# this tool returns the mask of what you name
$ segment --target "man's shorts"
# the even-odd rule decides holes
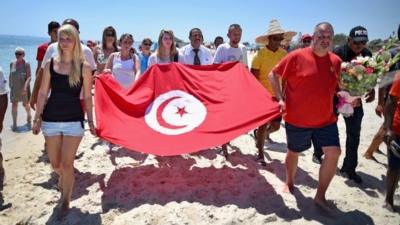
[[[388,154],[387,152],[388,161],[388,165],[389,169],[394,170],[396,170],[400,172],[400,158],[393,153],[391,149],[391,144],[388,148]],[[399,146],[400,144],[400,137],[396,136],[394,140]]]
[[[337,124],[336,122],[329,125],[319,128],[307,128],[297,127],[288,123],[285,124],[287,140],[288,149],[294,152],[301,152],[306,150],[310,148],[312,143],[315,145],[314,148],[319,148],[331,146],[335,146],[340,147],[340,144]]]
[[[83,136],[84,132],[83,126],[83,122],[78,121],[74,122],[49,122],[43,121],[42,124],[42,131],[44,136],[62,136],[60,135],[67,136],[74,136],[79,137]]]

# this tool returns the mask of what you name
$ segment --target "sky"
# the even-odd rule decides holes
[[[47,37],[47,24],[53,20],[60,22],[67,18],[75,18],[80,24],[81,39],[88,39],[101,40],[102,32],[105,27],[111,25],[116,28],[118,36],[124,33],[131,33],[136,41],[140,41],[147,36],[156,41],[161,29],[172,29],[178,38],[188,41],[188,33],[191,28],[197,27],[202,30],[205,41],[213,41],[218,34],[226,39],[227,27],[234,22],[241,25],[243,30],[242,41],[247,41],[253,43],[256,37],[267,32],[269,21],[276,18],[284,30],[291,30],[303,33],[311,33],[316,24],[323,21],[328,21],[333,25],[336,33],[343,33],[347,35],[352,27],[359,25],[366,27],[369,33],[369,39],[386,38],[396,30],[400,22],[400,17],[398,13],[400,6],[400,0],[377,0],[373,1],[365,0],[336,0],[332,1],[300,0],[287,1],[253,0],[236,1],[232,0],[204,0],[198,1],[188,0],[184,1],[172,0],[164,1],[92,0],[72,0],[62,1],[38,0],[16,1],[7,0],[1,2],[0,17],[0,34],[22,35],[43,37]]]

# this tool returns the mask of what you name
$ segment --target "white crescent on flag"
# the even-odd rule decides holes
[[[181,90],[173,90],[158,96],[146,109],[145,122],[151,128],[156,131],[166,135],[180,135],[191,131],[195,128],[202,124],[205,119],[207,114],[207,110],[203,103],[193,96]]]

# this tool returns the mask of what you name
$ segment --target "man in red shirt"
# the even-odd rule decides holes
[[[36,58],[37,62],[37,66],[35,74],[36,78],[39,77],[39,72],[42,73],[42,71],[40,70],[43,59],[49,45],[55,42],[57,42],[57,33],[60,26],[60,24],[59,23],[55,21],[51,21],[48,25],[48,34],[50,37],[50,42],[46,42],[40,45],[37,50],[37,54]],[[34,103],[36,103],[36,96],[38,95],[32,95],[33,99],[34,97],[35,99],[33,102],[31,99],[31,104],[30,104],[33,109],[35,109],[34,107]],[[35,82],[35,86],[40,84],[39,82]],[[37,88],[32,89],[35,90],[39,88]]]
[[[400,98],[400,73],[396,73],[389,95],[386,101],[384,112],[385,116],[384,127],[386,130],[385,141],[388,147],[388,163],[386,183],[386,198],[385,200],[386,206],[389,210],[394,211],[393,199],[396,188],[399,181],[400,175],[400,106],[399,102]]]
[[[318,188],[314,200],[316,204],[326,211],[331,212],[332,210],[328,204],[325,195],[326,191],[335,173],[340,152],[341,154],[337,123],[337,118],[334,112],[332,102],[338,86],[338,79],[340,75],[341,59],[330,51],[333,41],[334,30],[331,24],[324,22],[316,25],[311,46],[311,47],[299,49],[288,54],[272,71],[269,75],[270,81],[283,112],[287,137],[287,143],[288,149],[285,162],[286,170],[286,183],[284,191],[293,193],[294,189],[294,180],[297,168],[299,153],[308,149],[311,147],[311,142],[315,143],[316,147],[321,147],[325,155],[320,168]],[[286,85],[284,91],[280,88],[279,81],[280,76]]]

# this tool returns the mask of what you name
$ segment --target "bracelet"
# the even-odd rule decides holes
[[[89,120],[88,123],[93,123],[93,120]]]

